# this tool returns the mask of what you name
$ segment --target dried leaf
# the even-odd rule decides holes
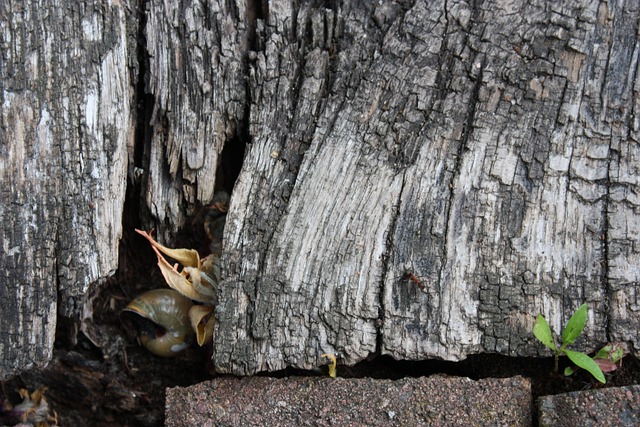
[[[174,249],[168,248],[160,244],[153,239],[150,234],[144,231],[136,229],[135,231],[147,239],[153,247],[169,257],[175,260],[184,266],[200,268],[200,258],[198,252],[193,249]]]
[[[210,302],[210,296],[204,295],[200,293],[195,289],[193,288],[192,284],[185,275],[178,272],[176,267],[171,266],[155,247],[153,247],[158,257],[158,265],[168,286],[185,296],[195,301],[202,302]]]
[[[216,301],[216,289],[208,276],[199,270],[191,267],[185,267],[182,274],[189,278],[193,290],[204,298],[206,298],[204,302],[212,303]],[[215,285],[217,285],[216,281]]]
[[[202,346],[212,340],[215,323],[215,318],[213,315],[213,306],[195,305],[189,310],[189,317],[193,328],[196,333],[198,345]]]
[[[618,342],[614,343],[609,343],[600,349],[594,357],[594,359],[605,359],[610,361],[614,363],[620,362],[629,353],[627,344],[623,342]]]
[[[620,342],[609,343],[600,349],[593,358],[603,372],[614,372],[618,367],[618,363],[621,367],[622,360],[628,353],[628,349],[626,343]]]
[[[616,370],[617,370],[617,364],[607,359],[603,359],[601,358],[595,359],[594,357],[594,362],[598,365],[603,373],[612,372]]]
[[[55,411],[51,411],[44,395],[46,388],[42,386],[37,389],[31,394],[25,389],[19,389],[19,395],[23,398],[23,402],[13,408],[12,412],[13,412],[20,417],[21,421],[40,427],[57,426],[57,416]]]

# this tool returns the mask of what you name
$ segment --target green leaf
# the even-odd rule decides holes
[[[610,354],[610,360],[614,363],[616,363],[620,361],[625,355],[624,349],[622,348],[619,348],[612,350]]]
[[[533,330],[535,337],[546,346],[555,352],[556,351],[556,347],[554,342],[552,333],[548,324],[545,318],[540,314],[537,317]]]
[[[564,345],[571,344],[579,337],[583,330],[585,326],[587,317],[587,306],[588,305],[584,304],[578,308],[578,309],[572,316],[566,326],[563,332],[562,337],[563,343]]]
[[[601,348],[596,354],[593,358],[596,359],[609,359],[610,352],[613,350],[613,346],[611,344],[607,344],[607,345]]]
[[[599,381],[604,384],[606,381],[603,373],[599,366],[588,356],[580,352],[569,350],[565,350],[565,352],[571,361],[576,365],[586,370],[590,373]]]
[[[564,371],[564,375],[566,376],[570,376],[575,372],[573,368],[571,367],[566,367]]]

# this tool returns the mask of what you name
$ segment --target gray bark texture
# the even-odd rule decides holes
[[[629,340],[637,352],[640,321],[639,170],[640,84],[638,80],[639,2],[471,2],[414,2],[270,3],[255,24],[255,52],[249,52],[250,142],[233,195],[225,236],[225,280],[222,284],[213,362],[222,373],[246,374],[292,366],[308,369],[322,363],[321,353],[336,353],[344,364],[353,364],[377,352],[401,359],[439,358],[457,360],[480,351],[523,356],[547,354],[531,333],[536,314],[543,313],[558,333],[576,308],[584,302],[589,304],[588,328],[578,345],[589,351],[608,340]],[[417,280],[404,279],[409,271]]]
[[[128,150],[133,147],[132,93],[129,63],[132,47],[135,60],[135,19],[125,1],[109,3],[96,0],[83,2],[51,1],[44,2],[3,0],[0,4],[0,171],[2,178],[0,197],[1,238],[0,255],[0,380],[22,371],[46,364],[51,358],[58,314],[77,317],[90,286],[102,281],[117,269],[119,240],[122,233],[122,215],[126,184]]]
[[[150,145],[146,148],[143,199],[154,217],[160,241],[169,244],[200,206],[210,202],[215,189],[231,185],[223,173],[223,149],[232,144],[247,144],[241,172],[234,186],[226,228],[213,361],[218,371],[244,375],[291,366],[308,369],[323,363],[321,353],[335,353],[341,363],[352,364],[378,353],[411,360],[434,358],[457,360],[482,351],[522,357],[546,354],[531,333],[535,316],[542,312],[557,333],[581,303],[589,303],[588,329],[575,346],[588,351],[609,340],[629,342],[637,355],[640,348],[640,83],[638,79],[640,47],[639,5],[637,1],[598,2],[398,1],[368,2],[206,1],[150,0],[146,5],[147,88],[155,101]],[[0,167],[5,180],[0,207],[4,244],[1,250],[3,312],[11,313],[0,329],[0,375],[45,362],[51,350],[56,310],[69,314],[79,309],[75,300],[115,268],[133,118],[128,59],[133,52],[127,38],[135,40],[135,12],[117,2],[98,6],[0,6],[3,52],[0,74],[3,89]]]

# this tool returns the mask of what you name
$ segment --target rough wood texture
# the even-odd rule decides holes
[[[1,238],[0,255],[0,380],[30,368],[43,365],[51,358],[57,315],[77,315],[88,287],[110,275],[117,267],[119,241],[127,172],[127,149],[132,146],[131,79],[129,65],[131,35],[135,36],[135,15],[124,1],[110,3],[98,1],[78,2],[48,1],[43,4],[30,1],[1,1],[0,6],[0,170],[3,185],[0,197]]]
[[[201,51],[195,48],[202,27],[240,29],[238,36],[212,31],[212,67],[196,78],[206,80],[213,69],[227,81],[229,74],[218,71],[224,46],[248,62],[249,144],[242,173],[235,187],[226,232],[226,282],[222,285],[214,361],[220,371],[244,374],[291,365],[306,368],[318,365],[321,352],[337,353],[345,363],[354,363],[377,351],[408,360],[435,357],[457,359],[482,351],[528,356],[540,352],[530,332],[535,314],[542,311],[557,331],[584,300],[590,303],[589,329],[583,344],[590,348],[608,339],[638,340],[638,223],[636,156],[638,152],[638,27],[636,3],[552,5],[542,2],[535,4],[405,2],[317,5],[273,1],[266,5],[237,3],[231,21],[213,12],[225,9],[213,2],[180,8],[167,5],[151,8],[147,33],[153,58],[152,81],[161,82],[168,66],[176,76],[191,76]],[[188,138],[178,144],[168,137],[167,155],[161,156],[163,140],[156,139],[150,174],[161,174],[163,161],[170,166],[152,194],[168,206],[155,214],[175,225],[185,221],[170,210],[183,201],[207,203],[213,186],[198,175],[214,162],[223,133],[203,139],[198,129],[215,128],[210,113],[193,123],[192,101],[168,107],[184,97],[184,77],[173,96],[162,92],[163,85],[152,85],[169,128],[164,132]],[[158,42],[167,31],[179,39],[156,55]],[[222,90],[205,98],[217,110],[227,99]],[[203,154],[198,165],[189,163],[189,147]],[[168,29],[153,22],[172,22],[179,16],[186,18]],[[245,28],[253,50],[242,50]],[[247,18],[246,28],[233,20]],[[197,31],[186,31],[195,19]],[[191,123],[188,133],[181,133],[185,123]],[[147,199],[152,210],[160,205]]]
[[[640,309],[638,302],[638,187],[639,183],[638,4],[634,1],[609,3],[574,2],[571,6],[490,2],[392,2],[312,6],[271,2],[256,26],[257,53],[250,53],[250,145],[234,192],[226,232],[226,282],[222,285],[214,360],[219,371],[246,374],[292,366],[310,368],[321,363],[321,353],[339,354],[343,363],[354,363],[377,351],[404,359],[442,358],[455,360],[480,351],[524,356],[543,353],[531,334],[535,314],[542,312],[558,332],[582,301],[590,304],[588,332],[577,344],[588,350],[609,339],[628,339],[638,348]]]
[[[408,359],[440,358],[456,360],[478,351],[520,355],[542,354],[531,333],[534,316],[541,311],[557,331],[583,301],[590,304],[588,332],[578,344],[588,349],[607,340],[629,340],[639,350],[640,180],[640,108],[638,3],[633,1],[549,3],[392,1],[372,2],[201,1],[151,0],[146,5],[146,48],[149,54],[148,89],[154,98],[153,135],[145,153],[144,199],[157,221],[160,241],[168,241],[200,206],[209,202],[215,189],[230,187],[230,177],[219,173],[221,154],[228,144],[248,143],[242,171],[235,185],[227,226],[214,361],[220,371],[247,374],[290,366],[309,368],[319,365],[322,352],[337,354],[348,365],[377,353]],[[4,2],[0,5],[2,112],[0,131],[0,169],[5,184],[0,201],[3,239],[1,265],[0,377],[46,362],[51,351],[56,314],[77,315],[86,289],[115,269],[132,126],[131,59],[135,52],[137,13],[124,2],[36,3]]]
[[[244,2],[192,2],[152,0],[148,3],[146,34],[149,57],[149,89],[154,95],[155,107],[151,124],[154,130],[149,153],[149,170],[144,198],[152,214],[159,222],[158,231],[168,237],[185,224],[186,215],[193,214],[194,204],[205,204],[211,201],[215,187],[219,158],[225,144],[238,138],[246,107],[245,75],[248,38],[247,11]],[[223,187],[224,183],[217,182],[218,186]]]

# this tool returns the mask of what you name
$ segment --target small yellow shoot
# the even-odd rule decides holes
[[[322,354],[321,357],[326,357],[331,360],[331,362],[328,366],[329,370],[329,376],[332,378],[336,378],[336,367],[337,361],[335,356],[330,354]]]

